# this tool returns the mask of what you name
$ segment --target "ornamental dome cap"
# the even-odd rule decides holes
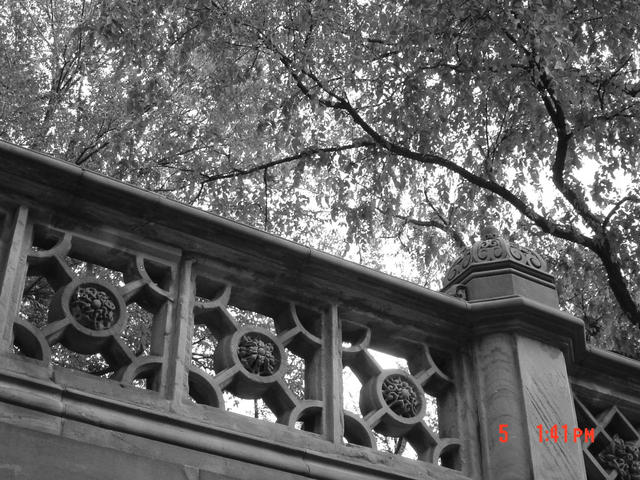
[[[527,247],[523,247],[509,241],[502,236],[497,228],[493,226],[486,226],[481,229],[481,240],[464,249],[458,259],[454,262],[445,275],[443,291],[447,289],[453,285],[461,283],[473,273],[478,272],[496,271],[508,268],[516,270],[546,282],[553,281],[553,277],[548,273],[546,261],[537,253]]]

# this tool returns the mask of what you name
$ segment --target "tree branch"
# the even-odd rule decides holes
[[[565,177],[566,160],[573,135],[568,126],[564,110],[555,93],[551,76],[538,63],[533,61],[534,65],[533,69],[539,73],[539,78],[533,79],[536,88],[540,94],[544,105],[556,131],[556,150],[552,168],[552,175],[553,183],[563,196],[594,232],[598,232],[601,225],[601,219],[591,211],[584,199],[579,197],[575,191],[566,184]]]
[[[617,202],[607,215],[605,219],[602,224],[602,230],[606,230],[607,227],[612,218],[617,212],[625,202],[629,201],[635,203],[640,203],[640,198],[634,195],[627,195]]]
[[[597,233],[600,229],[601,219],[591,211],[585,200],[578,195],[570,186],[566,184],[564,175],[568,151],[573,134],[567,122],[564,109],[555,92],[554,79],[543,64],[543,61],[534,47],[528,47],[506,28],[500,27],[506,37],[528,61],[527,69],[531,72],[533,84],[540,95],[544,106],[556,130],[556,150],[552,167],[552,179],[555,186],[562,195],[592,230]],[[531,35],[535,36],[535,32],[527,32]],[[512,13],[518,19],[518,15]]]
[[[417,152],[387,139],[370,125],[360,114],[356,108],[343,96],[337,94],[326,87],[315,74],[303,69],[299,73],[295,71],[291,61],[280,53],[276,51],[282,62],[294,79],[301,90],[310,100],[317,101],[329,108],[345,111],[360,128],[371,137],[376,144],[393,154],[410,159],[422,164],[441,166],[457,174],[471,183],[496,194],[512,205],[522,214],[546,233],[550,233],[560,238],[574,242],[590,248],[595,247],[593,240],[570,226],[563,226],[546,218],[534,210],[533,207],[502,185],[478,175],[470,171],[450,160],[438,155]],[[329,98],[318,97],[311,92],[311,88],[304,83],[303,76],[312,80],[317,88],[326,94]]]
[[[410,225],[428,228],[436,228],[442,231],[451,237],[459,248],[463,248],[466,246],[460,234],[449,225],[443,222],[435,220],[422,220],[403,215],[395,214],[394,217],[399,219]]]
[[[352,149],[375,146],[374,142],[364,140],[362,141],[356,141],[350,144],[331,147],[309,147],[296,154],[261,164],[245,169],[235,168],[229,172],[210,175],[202,173],[204,179],[201,183],[208,183],[223,179],[227,179],[232,178],[249,175],[253,173],[260,172],[276,166],[306,158],[322,153],[334,153]]]
[[[613,248],[608,237],[604,233],[605,228],[618,207],[614,207],[604,221],[592,212],[583,198],[579,197],[575,191],[566,184],[564,175],[567,155],[573,134],[570,130],[562,105],[555,93],[554,80],[542,64],[539,57],[533,48],[529,51],[521,46],[517,39],[505,30],[506,37],[529,58],[529,68],[531,72],[533,82],[541,97],[545,108],[555,128],[557,141],[555,157],[552,166],[552,173],[553,183],[567,201],[594,232],[596,237],[589,238],[587,243],[577,242],[588,248],[598,255],[605,269],[610,287],[619,305],[630,321],[636,325],[640,325],[640,309],[632,296]]]
[[[544,106],[556,130],[556,150],[552,167],[552,180],[557,189],[594,232],[598,232],[600,227],[601,219],[591,211],[586,202],[566,183],[564,174],[566,165],[566,160],[573,134],[568,124],[564,109],[555,92],[554,79],[548,71],[539,55],[533,47],[528,48],[511,33],[506,28],[501,29],[508,39],[528,60],[528,69],[531,73],[534,86],[540,95]]]
[[[77,158],[74,163],[77,165],[81,165],[85,163],[92,157],[110,144],[108,140],[99,145],[95,145],[85,148],[81,154]]]
[[[532,206],[509,189],[493,180],[478,175],[449,159],[435,154],[418,152],[388,139],[363,118],[358,109],[352,105],[345,95],[340,95],[330,89],[312,72],[306,68],[295,68],[291,60],[271,44],[267,46],[279,57],[281,62],[295,81],[300,90],[309,100],[318,102],[325,107],[343,111],[378,145],[392,154],[413,160],[420,164],[440,166],[458,175],[470,183],[495,194],[510,204],[544,232],[564,240],[584,246],[598,255],[606,271],[610,287],[622,309],[632,323],[640,326],[640,311],[633,298],[622,273],[621,267],[608,239],[601,231],[602,220],[591,212],[586,203],[565,183],[564,174],[567,153],[572,135],[569,129],[562,106],[555,95],[551,78],[537,65],[541,72],[537,82],[534,75],[534,81],[556,130],[557,140],[556,153],[552,169],[555,185],[569,203],[594,231],[596,236],[590,237],[583,234],[574,227],[559,224],[535,211]],[[311,85],[306,84],[310,80]]]
[[[630,321],[634,324],[640,326],[640,309],[636,303],[630,291],[626,280],[623,275],[621,266],[607,236],[601,236],[602,240],[594,251],[601,260],[606,271],[609,285],[616,299],[622,310]]]

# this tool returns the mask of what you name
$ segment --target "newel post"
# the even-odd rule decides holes
[[[557,294],[553,277],[547,271],[546,263],[541,256],[527,248],[518,246],[501,237],[494,227],[483,229],[481,240],[465,250],[447,273],[443,291],[468,300],[473,334],[469,344],[467,355],[472,380],[478,424],[482,478],[488,480],[585,480],[586,476],[580,440],[575,441],[573,436],[577,423],[565,358],[577,328],[575,320],[559,311]],[[558,429],[559,438],[557,442],[552,439],[549,431],[555,425]],[[564,424],[568,432],[568,439],[564,439]],[[542,425],[542,442],[537,425]]]

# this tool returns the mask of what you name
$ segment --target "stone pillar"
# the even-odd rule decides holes
[[[571,328],[564,328],[562,322],[573,322],[558,310],[558,299],[553,277],[547,273],[546,263],[541,256],[527,248],[520,247],[502,238],[494,228],[485,228],[480,241],[464,251],[447,273],[444,291],[468,300],[470,309],[470,320],[474,322],[474,336],[469,346],[479,427],[479,439],[483,479],[500,480],[585,480],[586,476],[580,440],[574,441],[573,434],[577,424],[568,374],[562,347],[569,342],[563,337]],[[559,441],[552,440],[550,432],[555,425],[558,430]],[[556,322],[557,329],[549,329],[549,318]],[[564,438],[564,424],[568,432],[568,439]],[[537,425],[542,425],[542,440]]]
[[[0,211],[0,353],[8,350],[12,347],[13,331],[13,322],[18,313],[22,291],[26,274],[26,270],[23,266],[26,262],[28,243],[31,233],[28,221],[28,208],[19,206],[13,213]]]

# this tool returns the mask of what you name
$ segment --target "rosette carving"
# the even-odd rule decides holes
[[[280,365],[280,361],[277,355],[277,347],[269,339],[257,335],[245,334],[240,340],[238,347],[238,357],[242,365],[251,373],[262,376],[269,376],[274,374],[278,369]]]
[[[625,441],[618,435],[614,433],[613,440],[610,445],[599,453],[598,459],[603,466],[607,469],[615,470],[618,474],[618,478],[622,480],[640,480],[640,448],[635,442],[629,441]]]
[[[402,417],[409,418],[415,417],[420,411],[422,405],[419,394],[411,383],[400,375],[396,374],[387,377],[382,384],[382,395],[389,408]]]
[[[109,292],[101,288],[97,285],[81,285],[76,289],[71,298],[69,303],[70,311],[77,322],[84,326],[93,330],[105,330],[114,325],[117,320],[116,313],[116,305]]]

